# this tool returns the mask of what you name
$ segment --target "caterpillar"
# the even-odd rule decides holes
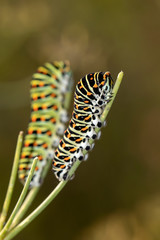
[[[114,82],[109,72],[94,72],[96,73],[91,73],[80,79],[76,86],[74,97],[74,107],[71,120],[70,119],[69,125],[65,132],[63,137],[60,142],[55,152],[52,165],[53,171],[56,177],[60,181],[69,179],[68,173],[75,161],[80,160],[78,161],[86,160],[88,156],[87,153],[84,157],[83,150],[89,151],[94,147],[89,142],[90,139],[95,139],[100,137],[100,130],[98,135],[95,130],[97,128],[101,128],[103,124],[100,119],[101,116],[105,107],[110,101],[112,97],[112,93]]]
[[[65,129],[64,125],[68,118],[67,112],[64,106],[65,106],[66,96],[69,91],[71,91],[72,81],[72,75],[69,62],[56,61],[52,63],[47,63],[43,66],[38,68],[36,73],[33,76],[31,82],[30,97],[31,95],[31,115],[26,136],[25,137],[20,160],[18,173],[20,181],[24,184],[28,175],[30,169],[34,158],[37,156],[38,158],[38,163],[36,167],[35,172],[31,181],[30,187],[39,186],[41,183],[41,175],[44,167],[49,159],[53,158],[54,150],[58,145],[60,137],[63,133]]]

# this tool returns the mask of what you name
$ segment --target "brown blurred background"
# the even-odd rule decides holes
[[[108,118],[108,126],[103,130],[101,139],[97,143],[87,162],[82,164],[76,173],[75,179],[70,182],[50,206],[20,234],[15,239],[26,239],[90,240],[160,240],[160,148],[159,144],[160,132],[159,124],[160,120],[160,96],[159,92],[160,86],[159,70],[160,66],[160,0],[136,0],[132,1],[126,0],[104,0],[100,1],[92,0],[70,1],[60,0],[8,1],[1,1],[0,8],[0,125],[1,162],[0,179],[0,206],[2,205],[11,169],[18,132],[27,128],[30,112],[29,86],[31,77],[37,67],[47,61],[70,59],[75,81],[76,82],[87,73],[98,71],[110,71],[115,79],[119,71],[123,70],[125,74],[122,84]],[[46,180],[32,207],[36,207],[50,192],[57,183],[51,171]],[[21,185],[17,180],[17,190],[12,203],[12,208],[18,197],[17,193],[21,191]]]

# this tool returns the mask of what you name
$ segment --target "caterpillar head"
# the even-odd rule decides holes
[[[111,76],[110,72],[106,71],[108,72],[100,72],[100,75],[101,73],[103,77],[103,81],[100,82],[100,83],[102,86],[102,90],[105,94],[112,91],[114,84],[114,82]],[[102,80],[102,77],[101,78]]]
[[[109,102],[112,96],[112,92],[114,84],[114,82],[111,76],[110,72],[99,72],[97,78],[97,82],[99,86],[99,87],[101,90],[100,98],[99,99],[98,104],[101,105],[101,106],[106,104],[106,102]]]

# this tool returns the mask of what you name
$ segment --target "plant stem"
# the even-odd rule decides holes
[[[9,230],[16,226],[20,221],[25,214],[35,198],[40,188],[41,187],[35,187],[31,189],[23,203],[15,217],[9,229]]]
[[[7,191],[5,199],[3,206],[2,212],[0,218],[0,232],[3,227],[4,223],[6,219],[10,204],[13,193],[13,190],[14,188],[17,175],[18,166],[20,155],[22,144],[23,136],[23,132],[21,131],[18,136],[16,148],[14,159],[13,165],[11,173],[11,175]]]
[[[51,193],[37,208],[26,218],[16,227],[12,230],[11,231],[6,237],[5,240],[7,240],[11,239],[19,233],[24,228],[35,218],[44,210],[57,195],[63,188],[67,183],[67,181],[63,181],[61,182],[57,185],[57,186]]]
[[[43,202],[27,217],[16,227],[6,236],[5,240],[9,240],[13,238],[15,236],[22,230],[44,210],[52,201],[58,194],[63,188],[66,184],[67,184],[68,180],[66,181],[61,181],[57,186]],[[112,104],[118,91],[119,87],[123,77],[123,72],[120,72],[118,75],[115,85],[114,84],[113,95],[114,95],[112,99],[108,105],[106,107],[102,115],[101,120],[104,121],[108,114]],[[76,161],[72,167],[69,172],[69,176],[72,176],[80,164],[81,163],[80,161]]]
[[[21,205],[26,195],[29,188],[30,183],[33,176],[36,165],[37,165],[38,157],[36,157],[33,161],[31,168],[29,172],[29,174],[26,181],[20,196],[15,207],[8,220],[6,224],[0,233],[0,239],[4,239],[3,238],[6,234],[13,220]]]
[[[35,187],[31,189],[23,203],[15,217],[10,227],[10,229],[11,229],[17,225],[25,214],[35,198],[40,188],[40,186],[36,187]],[[42,179],[44,180],[45,177],[51,164],[51,160],[50,159],[47,165],[46,165],[42,174]]]
[[[122,80],[124,75],[123,71],[121,71],[118,75],[112,92],[113,94],[112,100],[107,104],[105,109],[102,114],[101,119],[102,122],[104,122],[106,118],[113,103],[116,96]]]

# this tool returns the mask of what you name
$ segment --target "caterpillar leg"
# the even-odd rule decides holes
[[[87,135],[86,133],[86,137],[94,139],[96,139],[97,135],[97,134],[94,129],[95,128],[91,127],[88,129]]]
[[[55,165],[53,165],[53,171],[55,175],[58,179],[59,181],[68,180],[68,173],[72,165],[71,164],[67,165],[66,165],[63,163],[59,163]]]
[[[93,127],[94,126],[98,128],[101,128],[102,124],[101,119],[100,121],[100,116],[98,115],[93,115],[91,123]]]
[[[60,120],[62,123],[66,123],[69,119],[69,117],[67,111],[63,109],[63,111],[61,110],[60,116]]]
[[[80,148],[79,147],[75,153],[75,158],[80,161],[83,160],[84,155],[82,149]]]
[[[96,115],[101,115],[103,111],[101,107],[96,106],[92,106],[92,108],[91,109],[93,114]]]
[[[79,147],[88,151],[89,149],[90,151],[91,146],[89,142],[89,139],[88,138],[84,138],[80,145],[79,146]]]
[[[59,123],[56,128],[56,134],[61,135],[64,133],[65,127],[63,124]]]
[[[97,138],[95,139],[99,140],[101,136],[101,131],[99,131],[97,135]]]
[[[89,155],[87,154],[89,153],[85,154],[84,159],[82,160],[86,161],[87,160]]]
[[[55,135],[52,139],[52,147],[53,149],[57,147],[59,143],[60,139],[60,137],[56,136]]]
[[[95,144],[96,143],[92,143],[90,151],[91,150],[94,148]]]
[[[108,126],[107,125],[107,121],[105,121],[102,123],[102,127]]]
[[[45,159],[49,160],[54,158],[54,151],[53,150],[49,150],[47,156],[47,158]]]

